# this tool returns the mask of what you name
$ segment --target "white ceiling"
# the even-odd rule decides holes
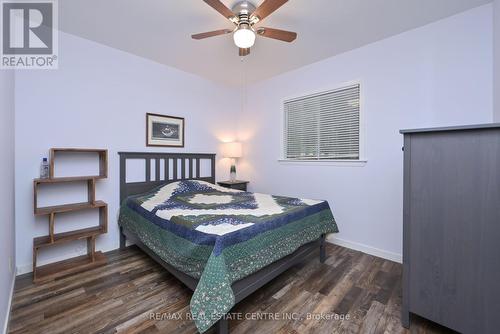
[[[76,35],[162,63],[227,85],[240,85],[243,81],[243,67],[230,35],[215,37],[200,41],[191,40],[190,34],[232,27],[231,23],[201,0],[59,0],[59,26],[61,30]],[[490,2],[492,0],[291,0],[259,25],[294,31],[298,32],[298,39],[290,44],[265,38],[258,38],[250,56],[245,58],[247,70],[246,83],[255,82],[368,44]],[[231,0],[222,0],[229,8],[237,1]]]

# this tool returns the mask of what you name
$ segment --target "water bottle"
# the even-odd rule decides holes
[[[45,179],[49,178],[49,165],[48,160],[47,158],[43,158],[43,159],[40,166],[40,178]]]

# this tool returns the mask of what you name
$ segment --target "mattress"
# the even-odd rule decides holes
[[[301,246],[317,239],[323,234],[339,232],[328,203],[326,201],[302,199],[247,192],[220,187],[203,181],[186,180],[172,183],[159,187],[147,193],[127,198],[120,207],[119,224],[131,232],[165,262],[199,281],[190,303],[192,316],[198,329],[202,333],[207,330],[234,306],[235,299],[231,286],[235,282],[294,252]]]

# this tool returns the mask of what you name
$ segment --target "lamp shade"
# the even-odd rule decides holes
[[[222,149],[223,156],[226,158],[238,158],[242,157],[242,146],[240,142],[231,142],[229,143],[224,143]]]

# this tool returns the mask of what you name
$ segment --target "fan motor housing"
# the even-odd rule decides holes
[[[246,15],[249,17],[256,9],[256,8],[253,4],[248,1],[241,1],[237,3],[232,7],[232,11],[238,15],[238,16],[242,15]]]

